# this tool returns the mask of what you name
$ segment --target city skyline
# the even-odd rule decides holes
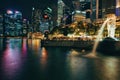
[[[56,4],[57,6],[57,4],[56,0],[48,1],[50,0],[44,1],[46,0],[35,0],[37,1],[31,0],[4,0],[0,1],[0,11],[1,13],[4,9],[5,11],[9,9],[12,10],[17,10],[22,12],[23,14],[23,18],[31,19],[31,16],[32,12],[31,14],[32,10],[32,7],[35,7],[40,9],[44,9],[48,6],[50,6],[54,4]],[[73,0],[63,0],[68,6],[72,7],[71,1]],[[68,3],[70,4],[67,4]]]
[[[4,0],[0,1],[0,11],[1,13],[4,9],[5,11],[9,9],[12,10],[17,10],[22,12],[23,13],[23,17],[26,18],[30,19],[31,13],[31,9],[33,0]],[[29,2],[29,3],[28,4],[28,2]],[[26,4],[27,4],[27,5],[26,6]]]

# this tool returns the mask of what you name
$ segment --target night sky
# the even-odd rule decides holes
[[[0,12],[3,10],[12,9],[10,10],[14,9],[12,10],[18,10],[22,12],[23,14],[23,18],[27,18],[30,19],[31,17],[31,11],[32,13],[31,9],[32,11],[32,6],[34,6],[41,9],[45,8],[46,6],[50,6],[56,4],[57,0],[0,0]],[[68,3],[68,7],[70,5],[71,6],[70,2],[71,4],[71,0],[62,0],[66,3]]]

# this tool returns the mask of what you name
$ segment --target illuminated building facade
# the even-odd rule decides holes
[[[46,31],[50,32],[52,30],[53,26],[53,18],[52,20],[53,16],[52,18],[53,14],[53,10],[49,7],[45,8],[46,9],[41,9],[34,7],[33,6],[32,13],[32,26],[30,27],[30,31],[28,32],[34,32],[34,33],[38,32],[45,33],[45,31]]]
[[[4,36],[22,36],[22,13],[20,11],[16,11],[8,10],[7,11],[4,15],[4,28],[5,26],[4,31]]]
[[[27,36],[27,35],[29,31],[28,27],[29,29],[29,21],[27,19],[23,19],[23,23],[22,30],[22,36]]]
[[[87,18],[90,18],[90,11],[91,13],[90,8],[90,2],[91,4],[90,0],[73,0],[73,3],[75,12],[80,14]]]
[[[116,16],[120,16],[120,0],[116,0]]]
[[[3,36],[3,16],[4,15],[0,14],[0,36]]]
[[[105,17],[105,15],[110,14],[116,14],[116,16],[120,16],[120,0],[108,0],[110,1],[104,0],[99,0],[99,15],[97,16],[101,15],[101,17]]]
[[[60,25],[62,21],[64,8],[65,5],[63,1],[62,0],[58,0],[58,14],[57,12],[58,16],[57,21],[57,25]]]
[[[102,6],[102,14],[103,18],[106,14],[115,14],[116,12],[116,1],[114,0],[108,0],[110,1],[106,0],[100,0],[98,1],[102,1],[100,6]]]
[[[120,16],[120,0],[108,0],[110,1],[106,0],[91,0],[91,6],[92,16],[91,14],[92,19],[102,18],[106,16],[108,14],[116,14],[116,16]],[[95,17],[95,15],[96,15],[96,16]]]
[[[45,33],[46,32],[50,32],[53,28],[53,19],[52,21],[53,14],[53,10],[49,7],[48,7],[42,11],[40,18],[40,28],[39,26],[40,32]]]
[[[38,9],[34,9],[32,13],[32,28],[33,30],[31,31],[35,32],[39,32],[40,31],[39,26],[40,28],[40,10]]]

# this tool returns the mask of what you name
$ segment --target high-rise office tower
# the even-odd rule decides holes
[[[110,1],[106,0],[99,0],[102,1],[100,6],[102,6],[101,11],[102,9],[102,14],[103,18],[106,14],[115,14],[116,12],[116,1],[114,0],[108,0]]]
[[[63,14],[65,4],[64,3],[62,0],[58,0],[58,11],[57,15],[58,13],[57,23],[58,27],[62,22]]]
[[[99,0],[99,9],[98,16],[101,15],[99,16],[104,17],[108,14],[115,14],[116,16],[120,16],[120,0],[108,0],[110,1],[106,0]]]
[[[93,19],[102,18],[106,16],[108,14],[116,14],[116,16],[119,16],[120,14],[120,0],[108,0],[110,1],[106,0],[91,0],[91,5],[92,17]],[[97,16],[94,16],[95,15]]]
[[[91,14],[90,7],[90,2],[91,4],[90,0],[73,0],[74,9],[77,15],[78,14],[79,15],[80,14],[85,17],[88,18],[90,18],[90,12]]]
[[[3,16],[4,15],[0,14],[0,36],[3,36]]]
[[[4,15],[4,24],[3,22],[4,26],[4,36],[22,36],[22,13],[19,11],[17,11],[7,10],[5,14]]]
[[[116,0],[116,16],[120,16],[120,0]]]

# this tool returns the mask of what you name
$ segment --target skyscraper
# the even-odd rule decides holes
[[[3,16],[4,15],[0,14],[0,36],[3,36]]]
[[[58,0],[58,11],[57,15],[58,13],[57,23],[59,26],[63,17],[64,6],[65,6],[64,2],[62,0]]]
[[[106,0],[100,0],[102,1],[100,6],[102,6],[102,15],[105,16],[107,14],[115,14],[116,12],[116,1],[114,0],[108,0],[110,1]]]
[[[120,16],[120,0],[116,0],[116,16]]]
[[[98,18],[102,18],[106,16],[108,14],[116,14],[116,16],[120,16],[120,0],[108,0],[110,1],[106,0],[91,0],[92,2],[92,9],[91,7],[92,11],[92,17],[94,19],[96,19],[98,16]],[[95,16],[93,16],[93,15],[97,15]]]
[[[3,19],[4,17],[4,24],[3,22],[4,26],[4,36],[21,36],[22,34],[22,13],[19,11],[17,11],[7,10],[6,13],[5,12]]]

